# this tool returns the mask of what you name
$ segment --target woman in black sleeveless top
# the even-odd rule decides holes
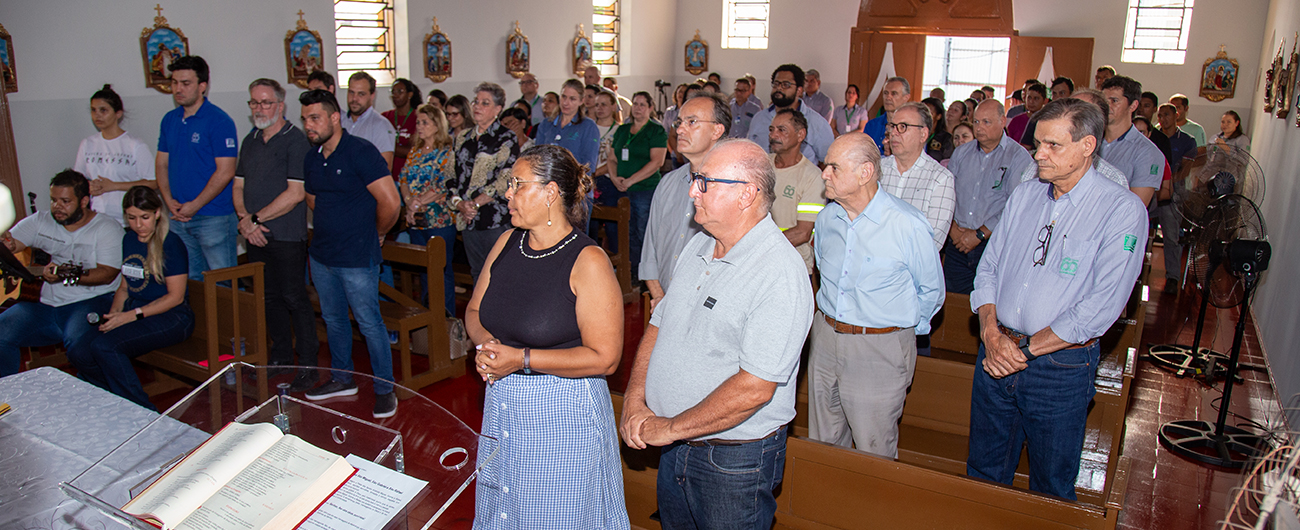
[[[476,368],[487,383],[479,460],[490,458],[477,478],[475,528],[628,528],[616,426],[605,376],[613,373],[619,365],[623,344],[623,308],[621,292],[606,253],[585,234],[573,227],[585,225],[585,196],[592,183],[585,170],[565,148],[539,145],[522,153],[512,170],[506,195],[514,229],[503,234],[489,254],[466,313],[467,331],[478,346]]]

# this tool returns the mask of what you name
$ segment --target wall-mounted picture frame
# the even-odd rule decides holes
[[[452,56],[452,48],[449,39],[439,28],[436,17],[433,17],[431,32],[425,36],[423,43],[425,77],[436,83],[440,83],[451,77],[453,69]]]
[[[12,37],[2,25],[0,25],[0,76],[3,80],[5,93],[13,93],[18,92],[16,72],[16,62],[14,54]]]
[[[506,54],[506,70],[509,75],[516,78],[521,78],[524,74],[529,72],[530,66],[530,46],[527,38],[522,32],[518,21],[515,21],[513,32],[507,38]]]
[[[295,29],[286,32],[285,42],[286,65],[289,82],[301,88],[307,88],[308,78],[314,71],[325,69],[323,57],[323,41],[319,33],[309,29],[303,17],[305,12],[298,10],[299,17]]]
[[[574,76],[582,76],[585,72],[587,67],[593,65],[593,48],[591,40],[585,35],[584,26],[579,23],[577,33],[571,45],[570,55],[572,59],[573,69]]]
[[[684,53],[684,60],[685,70],[692,75],[698,75],[708,70],[708,45],[706,41],[702,40],[699,30],[697,29],[694,38],[686,43]]]
[[[1216,56],[1206,60],[1203,67],[1202,80],[1199,95],[1209,101],[1216,102],[1234,97],[1238,76],[1238,61],[1227,56],[1225,47],[1220,45],[1220,50]]]
[[[154,9],[157,13],[153,27],[146,27],[141,31],[140,41],[146,86],[168,94],[172,93],[171,84],[171,75],[167,68],[176,59],[190,54],[188,40],[180,29],[169,26],[167,19],[161,15],[162,9],[159,3]]]
[[[1264,88],[1264,99],[1263,112],[1270,113],[1274,110],[1275,104],[1275,89],[1277,86],[1278,76],[1281,72],[1283,66],[1282,59],[1282,55],[1284,48],[1284,40],[1279,42],[1275,57],[1270,67],[1265,73]]]
[[[1293,42],[1293,47],[1287,67],[1283,70],[1284,74],[1278,76],[1279,82],[1275,89],[1276,95],[1276,117],[1280,119],[1286,119],[1291,109],[1291,103],[1295,97],[1297,77],[1300,77],[1300,54],[1297,50],[1297,45],[1300,45],[1300,35],[1297,35],[1296,42]]]

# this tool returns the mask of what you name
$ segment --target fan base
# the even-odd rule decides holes
[[[1207,348],[1197,348],[1194,353],[1191,346],[1179,344],[1159,344],[1150,347],[1148,353],[1154,363],[1161,368],[1174,373],[1179,378],[1203,375],[1210,360],[1216,358],[1227,359],[1225,355]]]
[[[1214,424],[1201,420],[1178,420],[1161,425],[1158,435],[1160,443],[1172,452],[1197,462],[1232,469],[1241,469],[1253,458],[1259,455],[1264,437],[1236,427],[1224,425],[1222,435],[1218,435]]]

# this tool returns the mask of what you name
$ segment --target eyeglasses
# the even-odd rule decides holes
[[[923,128],[923,125],[904,123],[906,122],[902,122],[896,123],[890,122],[886,124],[892,131],[898,134],[905,134],[908,128]]]
[[[448,111],[445,113],[448,117],[453,116],[461,116],[462,114],[461,112],[457,111]]]
[[[771,81],[771,87],[775,89],[782,89],[787,90],[793,88],[797,86],[795,82],[791,81]]]
[[[1034,251],[1034,257],[1033,267],[1045,265],[1048,250],[1055,221],[1053,221],[1041,228],[1038,237],[1040,244]]]
[[[710,178],[699,172],[693,172],[691,175],[692,183],[697,186],[701,193],[707,193],[708,183],[712,182],[716,183],[731,184],[750,184],[749,182],[740,180],[724,179]]]
[[[491,101],[481,101],[476,99],[470,102],[472,106],[481,107],[491,107],[495,105],[495,102]]]
[[[250,108],[271,108],[279,102],[274,100],[268,101],[262,101],[250,100],[247,102]]]
[[[519,85],[533,84],[537,84],[538,82],[537,80],[533,79],[524,79],[519,81]]]
[[[526,183],[544,183],[549,182],[544,180],[521,180],[514,177],[510,177],[507,181],[508,189],[518,189],[521,184]]]
[[[720,123],[714,120],[707,120],[690,117],[685,119],[679,118],[674,119],[672,123],[672,128],[675,129],[679,128],[684,124],[693,129],[700,123]]]

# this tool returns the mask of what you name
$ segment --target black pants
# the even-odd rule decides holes
[[[264,248],[249,244],[247,250],[249,262],[264,262],[265,293],[268,333],[272,343],[268,361],[273,364],[294,364],[294,337],[297,337],[297,364],[305,366],[317,366],[318,360],[319,340],[316,331],[314,310],[307,295],[305,275],[309,244],[305,241],[281,241],[269,240]]]

